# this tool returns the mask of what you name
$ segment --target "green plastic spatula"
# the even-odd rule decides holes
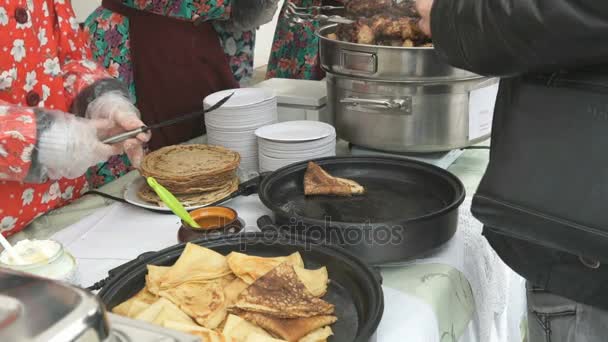
[[[196,228],[201,228],[182,205],[177,198],[161,185],[152,177],[147,177],[146,179],[148,184],[156,193],[169,209],[191,227]]]

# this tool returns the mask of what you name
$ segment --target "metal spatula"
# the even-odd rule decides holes
[[[137,136],[138,134],[147,132],[151,130],[165,127],[169,126],[185,121],[191,120],[199,117],[205,114],[213,111],[219,108],[229,100],[234,94],[234,92],[217,102],[217,103],[206,110],[198,111],[187,114],[174,119],[163,121],[163,122],[148,126],[143,126],[137,129],[125,132],[106,139],[102,141],[105,144],[115,144]]]

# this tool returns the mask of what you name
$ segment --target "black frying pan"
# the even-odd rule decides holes
[[[276,224],[280,229],[341,245],[371,264],[379,264],[404,261],[420,255],[443,244],[453,236],[457,228],[458,208],[465,198],[464,187],[457,177],[438,167],[425,163],[404,159],[384,157],[332,157],[316,160],[318,164],[334,176],[356,180],[368,190],[365,195],[348,197],[315,196],[311,197],[304,196],[303,180],[307,162],[298,163],[280,169],[265,177],[259,186],[258,193],[263,203],[274,212]]]
[[[194,243],[210,248],[224,255],[234,251],[260,256],[283,256],[296,252],[300,252],[307,268],[327,267],[330,280],[328,292],[324,299],[335,305],[338,322],[331,326],[335,335],[328,340],[332,342],[360,342],[375,341],[375,333],[382,317],[384,308],[383,295],[379,276],[362,261],[341,248],[315,243],[310,240],[282,235],[257,233],[227,236],[212,239],[195,241]],[[144,257],[130,263],[107,280],[99,296],[109,310],[132,296],[142,289],[145,283],[146,264],[166,266],[172,265],[182,253],[185,244],[180,244],[155,253],[149,253]]]

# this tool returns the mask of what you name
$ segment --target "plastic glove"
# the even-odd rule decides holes
[[[253,30],[269,22],[271,22],[278,9],[279,0],[234,0],[230,29],[232,31],[246,31]]]
[[[86,117],[93,120],[100,140],[131,130],[145,126],[139,117],[139,112],[135,106],[120,91],[111,91],[100,96],[88,105],[86,113]],[[133,138],[125,141],[121,143],[117,144],[128,156],[133,166],[138,169],[144,155],[143,148],[143,144],[149,140],[151,136],[150,133],[142,133]]]
[[[73,179],[82,175],[92,166],[122,152],[122,146],[117,145],[113,146],[104,144],[99,140],[97,127],[103,123],[98,120],[91,120],[79,118],[73,115],[57,111],[44,113],[50,117],[48,127],[38,127],[42,130],[38,142],[38,162],[46,172],[42,172],[52,179],[66,178]]]

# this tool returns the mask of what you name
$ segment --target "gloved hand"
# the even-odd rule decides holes
[[[43,113],[50,118],[43,121],[48,122],[48,127],[38,127],[41,131],[38,142],[38,149],[37,160],[43,170],[42,174],[51,179],[67,178],[74,179],[84,174],[88,168],[94,165],[122,152],[122,146],[116,145],[114,146],[103,144],[98,137],[98,131],[97,127],[103,125],[100,120],[83,119],[67,113],[56,111]]]
[[[272,21],[274,14],[277,13],[279,0],[233,0],[233,4],[231,20],[229,27],[231,31],[248,31],[253,30],[267,23]]]
[[[92,119],[97,130],[97,137],[101,140],[123,132],[139,128],[145,125],[139,118],[139,112],[135,106],[120,91],[111,91],[100,96],[88,105],[86,113],[86,118]],[[117,144],[128,156],[133,166],[138,168],[143,157],[143,143],[148,142],[151,136],[150,133],[140,133],[136,137]]]

